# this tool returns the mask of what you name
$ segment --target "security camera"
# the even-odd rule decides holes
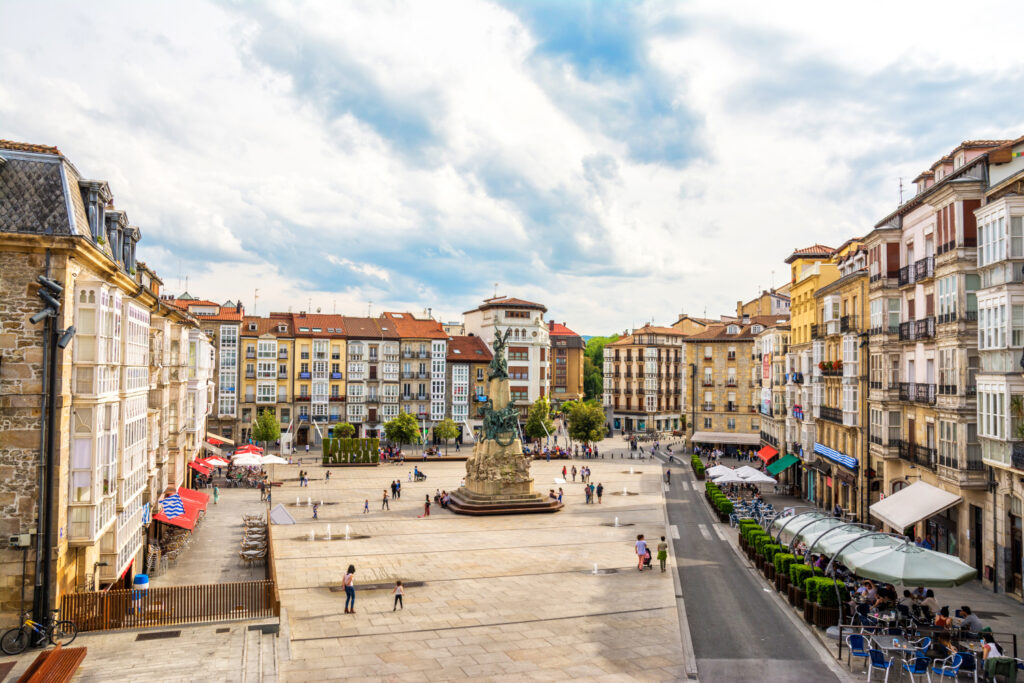
[[[37,324],[41,322],[47,318],[53,316],[55,312],[52,308],[47,308],[35,314],[29,319],[32,324]]]
[[[65,330],[62,335],[58,341],[58,348],[63,349],[70,343],[76,332],[76,328],[73,326],[71,326]]]
[[[59,296],[63,293],[63,287],[53,280],[41,275],[37,277],[37,281],[56,295]]]

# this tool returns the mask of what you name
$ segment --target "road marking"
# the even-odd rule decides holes
[[[720,527],[714,524],[713,528],[717,536],[723,541],[728,541],[724,533]]]
[[[664,492],[670,492],[671,489],[669,484],[668,483],[664,483],[666,484],[663,484],[663,488]]]
[[[711,535],[706,525],[700,524],[698,527],[700,532],[704,539],[708,541],[712,540]]]
[[[676,540],[680,539],[680,533],[677,525],[669,525],[670,534],[671,538],[676,539]]]

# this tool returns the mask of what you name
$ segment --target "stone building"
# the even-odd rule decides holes
[[[149,511],[156,505],[159,485],[172,482],[184,468],[184,455],[171,449],[172,409],[183,398],[181,420],[196,433],[205,431],[204,359],[210,355],[194,318],[161,304],[158,279],[135,258],[141,233],[115,205],[107,183],[84,179],[57,148],[0,141],[0,298],[0,422],[0,525],[7,536],[26,536],[25,549],[0,547],[0,618],[9,623],[16,618],[23,584],[27,600],[33,600],[34,560],[41,549],[41,580],[51,605],[68,592],[129,581],[142,565]],[[56,371],[44,383],[47,344],[45,318],[30,320],[36,313],[58,302],[53,324],[62,341],[54,347]],[[184,379],[172,380],[173,362],[165,382],[153,356],[170,357],[173,341],[187,342]],[[51,378],[54,384],[53,439],[46,435],[46,397]],[[40,292],[40,275],[56,283],[62,291],[45,304]],[[53,464],[40,478],[40,462]],[[23,573],[23,560],[33,569]],[[151,439],[150,428],[161,430]]]
[[[682,369],[687,365],[683,346],[684,334],[674,328],[646,325],[606,345],[604,352],[603,385],[603,404],[614,431],[624,433],[680,430],[684,428],[681,401],[684,390]]]
[[[551,402],[553,407],[557,407],[566,401],[582,399],[584,395],[584,363],[586,344],[580,335],[568,328],[564,322],[560,324],[553,321],[548,321],[548,330],[551,343]]]

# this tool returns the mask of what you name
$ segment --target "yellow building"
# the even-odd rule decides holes
[[[292,391],[294,398],[294,410],[291,416],[292,430],[295,445],[319,444],[328,434],[328,427],[348,420],[344,409],[346,398],[346,381],[345,362],[347,347],[345,316],[300,312],[289,316],[295,336],[295,355]]]
[[[581,336],[568,328],[564,322],[560,324],[553,321],[548,321],[548,328],[551,345],[551,380],[550,395],[552,405],[556,407],[569,400],[578,400],[584,397],[584,370],[586,345]]]
[[[295,337],[289,314],[272,314],[268,317],[245,316],[242,322],[240,334],[241,362],[240,420],[239,431],[243,442],[251,437],[252,424],[263,410],[269,409],[280,422],[284,431],[292,418],[291,388],[293,373]]]

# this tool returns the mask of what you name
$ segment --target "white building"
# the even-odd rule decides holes
[[[491,347],[497,332],[504,335],[507,330],[511,330],[508,340],[507,357],[513,403],[520,411],[521,419],[525,420],[530,405],[539,397],[549,396],[550,378],[550,343],[547,323],[543,320],[547,309],[541,304],[508,297],[495,297],[486,300],[477,308],[464,313],[465,333],[480,337]]]

